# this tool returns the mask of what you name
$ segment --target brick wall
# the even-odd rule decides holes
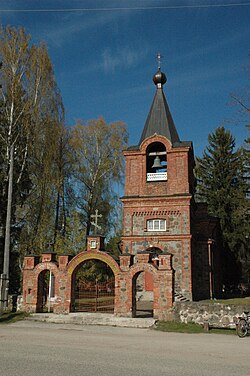
[[[164,137],[158,135],[151,137],[143,142],[139,150],[128,150],[124,151],[126,162],[124,196],[148,196],[185,194],[189,193],[194,181],[192,168],[193,168],[193,160],[192,152],[190,147],[183,147],[173,148],[170,142]],[[154,142],[159,142],[163,144],[167,152],[167,166],[168,180],[163,182],[146,182],[146,162],[147,154],[146,156],[147,147]],[[189,164],[192,166],[190,169]]]
[[[191,145],[184,147],[172,147],[171,143],[164,137],[155,135],[143,141],[137,150],[128,150],[124,152],[126,163],[126,170],[124,194],[122,200],[124,208],[124,228],[122,240],[123,249],[135,255],[151,245],[158,247],[163,251],[169,251],[173,256],[174,282],[174,291],[188,300],[209,298],[211,294],[211,265],[209,265],[208,239],[215,236],[216,221],[208,216],[206,206],[202,204],[195,204],[193,196],[195,179],[193,174],[194,162],[193,151]],[[147,182],[147,162],[147,148],[154,142],[162,143],[167,153],[167,181]],[[216,292],[220,291],[221,285],[219,275],[220,271],[219,248],[217,242],[217,251],[213,255],[213,287]],[[147,223],[148,219],[161,219],[166,220],[166,231],[147,231]]]

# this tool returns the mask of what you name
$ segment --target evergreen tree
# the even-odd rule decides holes
[[[249,251],[248,238],[249,230],[248,213],[249,203],[246,196],[247,186],[245,176],[245,172],[244,155],[242,149],[234,151],[235,147],[235,140],[231,133],[223,127],[219,127],[211,134],[208,137],[209,146],[204,151],[202,158],[198,158],[197,168],[198,188],[197,196],[208,203],[208,209],[210,214],[219,218],[223,239],[224,261],[224,282],[231,283],[235,282],[240,278],[239,271],[245,280],[248,278],[249,258]]]

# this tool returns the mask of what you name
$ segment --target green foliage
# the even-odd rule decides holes
[[[11,267],[10,276],[10,287],[13,292],[18,291],[22,266],[23,256],[30,253],[39,254],[50,247],[59,254],[66,253],[74,255],[86,248],[86,237],[91,231],[91,216],[97,208],[102,215],[101,225],[103,234],[116,236],[120,230],[120,206],[114,186],[122,181],[124,164],[122,153],[127,141],[127,133],[125,125],[119,121],[108,125],[102,118],[90,121],[86,124],[78,123],[71,131],[64,128],[64,109],[54,75],[53,68],[46,45],[42,43],[38,45],[31,44],[31,36],[22,28],[7,27],[0,30],[0,60],[3,64],[0,73],[1,88],[0,95],[0,229],[9,228],[11,233],[9,238]],[[2,272],[4,239],[0,230],[0,272]],[[11,202],[11,222],[6,224],[7,202]],[[11,163],[13,167],[13,175],[9,174]],[[12,192],[8,188],[11,181]],[[15,152],[11,159],[11,150]]]
[[[108,242],[106,247],[107,251],[112,252],[113,256],[118,259],[121,254],[121,232],[120,235],[118,234],[110,238]]]
[[[97,281],[100,282],[104,282],[108,280],[109,279],[114,277],[114,275],[110,267],[105,263],[101,261],[97,260],[90,260],[85,262],[84,262],[78,270],[76,274],[76,280],[83,278],[89,281],[93,282]]]
[[[225,253],[226,264],[224,266],[224,278],[233,280],[224,281],[225,283],[234,282],[233,277],[237,277],[236,272],[237,268],[235,264],[234,271],[236,275],[232,276],[232,261],[235,259],[242,271],[241,275],[246,281],[249,276],[250,256],[249,241],[249,201],[247,198],[248,182],[246,179],[246,170],[245,155],[242,149],[234,151],[235,147],[235,141],[230,132],[223,127],[218,127],[208,138],[209,145],[204,152],[202,158],[198,158],[197,168],[196,172],[198,180],[197,197],[203,201],[207,202],[209,213],[214,216],[219,218],[223,237],[223,246]],[[230,270],[231,276],[225,274]]]

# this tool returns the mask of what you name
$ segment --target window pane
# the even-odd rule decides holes
[[[153,230],[153,220],[148,220],[147,223],[147,228],[150,232],[151,231]]]
[[[154,230],[159,230],[160,227],[159,226],[160,221],[159,220],[155,220],[154,223]]]
[[[165,230],[166,228],[166,221],[165,220],[161,220],[160,223],[160,230]]]
[[[163,220],[156,219],[152,220],[148,220],[147,223],[147,230],[150,231],[166,231],[166,220]]]

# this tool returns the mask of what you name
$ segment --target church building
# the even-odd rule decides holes
[[[181,141],[174,123],[163,89],[167,80],[165,75],[159,67],[157,72],[153,77],[156,90],[152,105],[145,123],[138,145],[128,147],[124,152],[126,162],[125,183],[124,195],[121,200],[124,206],[124,230],[122,239],[124,251],[136,255],[142,252],[150,252],[155,260],[161,254],[166,252],[172,255],[172,265],[174,273],[174,291],[175,299],[194,300],[205,298],[211,298],[220,290],[219,255],[219,245],[216,239],[218,228],[216,220],[208,216],[206,206],[195,202],[194,197],[196,180],[194,174],[195,162],[192,141]],[[151,289],[152,284],[149,273],[145,280],[145,288]]]

